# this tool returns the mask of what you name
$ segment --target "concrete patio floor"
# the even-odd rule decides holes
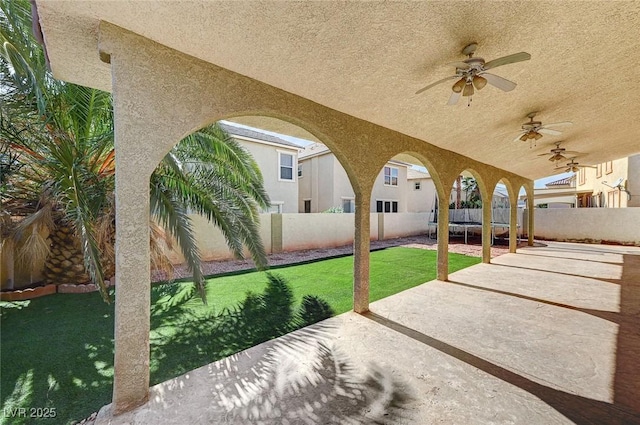
[[[640,424],[640,248],[548,242],[543,245],[519,249],[517,254],[508,254],[452,274],[449,282],[433,281],[371,304],[369,315],[347,313],[258,346],[153,387],[149,404],[112,419],[108,405],[100,411],[96,423],[125,424],[458,424]]]

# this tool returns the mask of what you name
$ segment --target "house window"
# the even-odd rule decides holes
[[[585,170],[584,168],[580,168],[578,172],[578,184],[580,185],[584,185],[585,183]]]
[[[596,178],[598,178],[602,177],[602,164],[598,164],[596,167]]]
[[[605,173],[608,174],[612,173],[613,171],[612,161],[607,161],[605,164]]]
[[[294,156],[291,154],[280,152],[279,155],[279,179],[287,181],[294,181],[293,169],[294,165]]]
[[[303,177],[303,174],[302,165],[298,165],[297,169],[297,173],[298,177],[299,178]]]
[[[277,202],[272,202],[271,206],[267,209],[263,210],[263,212],[268,213],[282,214],[283,208],[283,202],[281,202],[275,201]]]
[[[421,190],[421,183],[422,182],[418,181],[414,183],[414,190]]]
[[[355,200],[353,199],[343,199],[342,202],[343,212],[346,213],[354,213],[355,211]]]
[[[376,203],[376,212],[381,213],[381,212],[388,213],[398,213],[398,202],[396,201],[385,201],[377,200]]]
[[[384,167],[384,185],[387,186],[398,186],[398,168],[390,167]]]

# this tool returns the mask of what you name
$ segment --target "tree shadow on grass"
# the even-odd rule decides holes
[[[2,413],[0,424],[65,424],[80,420],[110,401],[112,390],[113,360],[113,306],[106,304],[93,294],[61,295],[58,294],[21,302],[2,303],[2,323],[1,342],[2,360],[0,364],[1,374]]]
[[[249,292],[244,300],[233,308],[225,309],[219,314],[189,308],[189,302],[195,295],[194,288],[169,285],[159,290],[157,296],[166,298],[167,302],[153,303],[151,314],[151,384],[159,383],[201,366],[332,316],[334,312],[325,301],[315,296],[305,295],[297,312],[294,308],[294,296],[285,279],[277,275],[267,274],[268,284],[263,293],[257,294]]]
[[[194,369],[194,363],[210,364],[213,359],[225,359],[207,366],[207,384],[214,396],[212,400],[205,395],[203,399],[217,407],[211,411],[203,406],[200,420],[215,421],[224,416],[225,423],[246,425],[259,423],[266,424],[304,423],[309,424],[344,423],[354,424],[395,423],[409,412],[402,408],[411,398],[406,387],[387,371],[371,364],[366,367],[356,366],[347,354],[336,348],[333,343],[333,326],[327,321],[315,323],[334,315],[327,303],[317,297],[305,296],[299,308],[293,309],[294,296],[283,277],[269,274],[267,286],[262,294],[250,293],[236,308],[223,310],[220,314],[199,314],[185,307],[194,294],[190,289],[166,288],[177,293],[167,294],[176,304],[152,313],[153,328],[158,330],[152,341],[153,358],[158,361],[152,374],[153,381],[160,382],[176,376],[166,388],[181,388],[187,394],[202,391],[197,389],[186,390],[193,380],[183,374]],[[155,412],[173,424],[173,410],[181,408],[175,405],[164,413]],[[163,331],[165,322],[173,325]],[[275,341],[258,345],[278,337]]]

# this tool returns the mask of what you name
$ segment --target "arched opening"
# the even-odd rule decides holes
[[[502,178],[496,185],[493,191],[491,206],[492,209],[491,214],[491,242],[492,246],[509,246],[510,242],[511,234],[510,228],[512,219],[511,210],[511,192],[509,182]],[[516,229],[520,228],[516,222]],[[515,235],[518,240],[519,235]]]
[[[323,270],[319,262],[303,265],[314,270],[294,272],[282,267],[270,274],[283,277],[292,293],[283,290],[282,280],[275,283],[267,274],[251,273],[234,276],[207,276],[206,292],[209,305],[205,306],[189,293],[190,282],[153,287],[151,297],[151,382],[157,382],[156,376],[169,377],[165,371],[170,367],[173,373],[182,373],[230,354],[228,346],[240,350],[288,332],[301,324],[296,318],[307,317],[306,325],[332,314],[353,309],[354,260],[332,259],[335,265]],[[355,204],[355,193],[349,176],[335,154],[318,140],[305,139],[242,124],[240,118],[216,123],[241,150],[248,152],[260,171],[264,190],[270,201],[268,205],[257,205],[260,226],[259,235],[270,265],[279,265],[319,259],[353,252]],[[205,261],[204,274],[227,272],[239,268],[252,268],[251,261],[237,261],[228,246],[228,237],[190,207],[188,213],[191,220],[191,229]],[[192,316],[217,318],[204,325],[185,323],[180,334],[158,332],[157,327],[167,322],[168,316],[182,310]],[[233,333],[243,342],[228,339],[235,336],[228,333],[220,341],[201,339],[205,334],[218,335],[220,330],[215,323],[224,323],[229,312],[233,312],[235,320],[240,318]],[[189,346],[205,347],[191,356],[191,361],[176,365],[175,355],[168,355],[170,346],[188,350]],[[181,165],[194,172],[200,172],[195,157]],[[305,211],[305,198],[307,193],[318,197],[310,210]],[[172,297],[174,304],[170,310],[158,307],[163,298]],[[185,256],[173,249],[174,262],[184,262]],[[175,156],[181,141],[169,152]],[[245,242],[244,253],[249,254]],[[252,341],[247,335],[255,335]]]
[[[456,177],[450,193],[449,204],[449,244],[462,243],[470,246],[481,247],[482,243],[483,208],[482,197],[482,182],[476,172],[472,170],[465,170]],[[473,253],[474,248],[470,248]]]
[[[388,159],[380,168],[372,184],[370,200],[371,225],[370,286],[370,300],[374,301],[437,278],[438,264],[437,242],[435,229],[438,221],[438,186],[441,186],[438,175],[432,165],[418,153],[410,152],[403,152]],[[398,267],[402,268],[403,272],[398,274]],[[384,264],[395,264],[391,268]]]
[[[530,218],[533,216],[536,203],[533,186],[528,186],[523,184],[519,189],[518,208],[518,213],[519,221],[521,224],[521,237],[527,239],[529,245],[533,245],[533,220]]]

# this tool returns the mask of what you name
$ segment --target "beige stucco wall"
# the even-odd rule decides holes
[[[609,241],[623,243],[632,243],[640,245],[640,208],[584,208],[562,209],[535,209],[535,236],[541,238],[559,240]]]
[[[408,190],[407,175],[407,167],[405,166],[392,164],[384,164],[387,166],[398,169],[398,186],[384,186],[384,166],[380,171],[375,180],[371,196],[371,211],[376,213],[376,201],[380,200],[385,201],[398,201],[398,213],[407,212],[407,194]]]
[[[430,213],[409,213],[387,214],[379,214],[383,215],[384,229],[384,239],[389,239],[408,236],[419,235],[427,233]]]
[[[298,203],[297,162],[298,150],[282,146],[276,146],[252,141],[245,138],[234,137],[238,142],[250,152],[257,163],[262,173],[264,182],[264,186],[273,204],[278,203],[282,203],[282,213],[294,213],[298,211]],[[279,179],[279,152],[283,152],[294,156],[293,181],[284,181]]]
[[[235,258],[229,250],[222,234],[218,228],[209,222],[206,218],[196,214],[191,214],[190,217],[192,221],[193,229],[201,256],[204,261],[212,261],[224,259]],[[260,235],[266,252],[271,252],[271,213],[260,214]],[[177,248],[176,246],[169,254],[169,257],[174,264],[179,264],[184,262],[184,258]],[[249,259],[249,252],[245,250],[244,255]]]
[[[407,212],[430,212],[435,206],[436,191],[434,183],[430,178],[423,178],[419,179],[412,179],[408,180],[407,197]],[[420,182],[422,187],[418,190],[415,190],[414,186],[415,182]]]
[[[321,248],[347,245],[353,243],[355,225],[354,224],[354,214],[313,213],[311,214],[283,214],[282,221],[282,229],[283,251],[292,251],[316,248]]]
[[[302,169],[302,177],[298,178],[298,212],[303,214],[304,210],[304,200],[312,199],[313,185],[312,187],[313,179],[312,174],[313,162],[318,160],[314,158],[311,158],[306,160],[299,159],[299,164]]]
[[[355,199],[355,193],[349,180],[347,173],[338,160],[334,155],[329,155],[333,160],[333,196],[332,203],[336,206],[342,206],[344,197],[345,198]]]

